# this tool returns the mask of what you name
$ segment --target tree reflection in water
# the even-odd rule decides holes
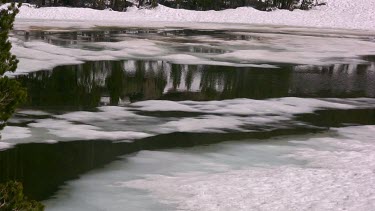
[[[288,84],[284,81],[289,81],[291,70],[290,66],[281,69],[265,71],[261,69],[214,66],[172,64],[162,61],[102,61],[100,62],[87,62],[81,65],[57,67],[52,71],[43,71],[30,74],[26,76],[19,76],[18,80],[29,89],[28,106],[45,107],[60,107],[79,109],[87,109],[94,108],[102,104],[118,105],[124,102],[132,102],[142,100],[160,99],[177,100],[216,100],[238,98],[252,98],[261,99],[271,97],[283,97],[288,91]]]
[[[277,69],[266,69],[262,68],[191,65],[172,64],[164,61],[143,61],[129,60],[127,61],[105,61],[87,62],[81,65],[76,65],[56,67],[53,71],[42,71],[23,76],[18,76],[18,80],[29,90],[27,106],[36,107],[75,109],[92,109],[101,105],[119,105],[123,103],[154,99],[171,100],[219,100],[241,98],[261,99],[293,96],[298,97],[375,97],[375,88],[370,82],[375,79],[375,75],[370,65],[353,66],[349,65],[335,65],[324,67],[299,66],[285,65]]]

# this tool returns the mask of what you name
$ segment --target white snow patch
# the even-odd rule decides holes
[[[6,149],[10,148],[14,145],[13,144],[1,141],[0,142],[0,151]]]
[[[245,122],[237,117],[233,117],[211,116],[204,116],[196,118],[184,118],[180,120],[172,121],[166,123],[160,126],[160,130],[163,131],[176,132],[174,131],[181,132],[222,132],[223,129],[227,130],[231,129],[236,130],[241,130],[240,126],[244,124]]]
[[[279,98],[264,100],[240,99],[217,101],[181,101],[179,102],[156,100],[145,101],[128,104],[123,107],[119,106],[108,106],[98,107],[98,112],[84,111],[71,112],[59,115],[53,115],[47,119],[38,119],[28,125],[31,130],[44,130],[52,136],[47,139],[55,139],[60,138],[69,140],[74,139],[90,140],[95,139],[126,140],[132,140],[162,134],[166,134],[176,132],[187,132],[224,133],[236,131],[238,132],[261,131],[279,128],[289,128],[304,124],[295,120],[294,115],[313,112],[320,109],[348,109],[373,108],[375,103],[374,99],[367,98],[349,99],[326,99],[292,98]],[[181,117],[170,116],[167,112],[180,112]],[[163,116],[157,117],[147,112],[157,112]]]
[[[1,132],[2,136],[2,140],[20,139],[31,137],[31,132],[29,128],[22,127],[10,126],[6,126]]]
[[[302,113],[310,113],[318,109],[326,109],[330,108],[343,109],[348,109],[355,108],[355,105],[350,105],[355,100],[347,102],[343,99],[341,103],[332,102],[322,99],[288,97],[286,98],[281,98],[265,100],[239,99],[216,101],[182,101],[178,102],[164,101],[144,101],[130,104],[138,110],[145,111],[172,111],[195,112],[199,112],[211,114],[252,115],[286,115]]]
[[[342,210],[371,210],[375,206],[374,193],[373,189],[375,180],[374,174],[371,170],[366,170],[359,172],[350,171],[343,169],[334,171],[325,169],[304,169],[290,166],[288,167],[252,168],[248,170],[235,170],[224,173],[208,174],[204,173],[196,174],[184,174],[173,176],[162,176],[155,175],[149,176],[147,180],[138,180],[126,182],[124,186],[148,190],[163,203],[170,204],[177,204],[179,210],[244,210]]]
[[[71,121],[103,121],[108,120],[123,119],[125,122],[127,117],[136,117],[137,115],[123,107],[111,106],[102,106],[104,107],[99,107],[99,112],[92,112],[82,111],[72,112],[60,115],[55,116],[59,118]]]
[[[232,169],[224,170],[220,173],[210,173],[205,171],[192,173],[183,173],[171,175],[148,175],[143,179],[133,180],[116,184],[122,187],[130,187],[149,191],[152,195],[162,203],[176,205],[177,209],[190,210],[372,210],[375,206],[375,152],[375,138],[368,134],[374,134],[375,126],[360,126],[339,129],[335,130],[343,136],[335,137],[312,138],[306,141],[292,141],[295,146],[294,152],[285,155],[291,158],[303,160],[308,164],[300,166],[293,165],[244,167],[240,170]]]
[[[43,142],[47,143],[52,144],[58,143],[58,141],[56,140],[49,139],[51,140],[46,140]]]
[[[141,132],[125,131],[104,131],[100,128],[95,126],[90,125],[74,124],[68,121],[64,120],[47,119],[43,119],[38,121],[35,123],[30,123],[29,126],[36,128],[44,128],[49,130],[49,133],[63,138],[79,138],[85,140],[101,139],[118,140],[129,140],[143,138],[150,136],[151,134]]]

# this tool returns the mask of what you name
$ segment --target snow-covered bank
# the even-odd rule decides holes
[[[133,26],[151,25],[155,22],[176,22],[183,26],[183,23],[189,22],[198,23],[232,23],[272,25],[282,25],[310,27],[375,30],[375,2],[372,0],[328,0],[328,5],[319,7],[315,9],[308,11],[297,10],[293,11],[279,10],[271,12],[265,12],[256,10],[252,8],[245,8],[230,9],[222,11],[192,11],[180,9],[174,9],[163,6],[159,6],[155,9],[149,10],[139,10],[135,8],[131,8],[126,12],[102,11],[80,8],[66,8],[62,7],[54,8],[38,8],[22,7],[17,17],[17,21],[26,24],[30,19],[54,20],[65,21],[64,25],[83,25],[88,24],[92,26],[124,26],[135,25]],[[45,27],[49,23],[44,23]],[[53,23],[49,26],[55,26]]]

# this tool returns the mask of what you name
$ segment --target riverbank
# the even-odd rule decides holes
[[[327,5],[321,6],[308,11],[296,10],[292,11],[284,10],[278,10],[270,12],[259,11],[249,7],[244,7],[219,11],[193,11],[181,9],[174,9],[159,5],[157,8],[149,10],[145,9],[129,8],[127,12],[118,12],[106,10],[102,11],[85,8],[78,8],[56,7],[36,8],[25,6],[21,7],[20,12],[17,17],[16,24],[21,22],[24,25],[30,24],[37,20],[45,20],[39,26],[73,26],[92,26],[148,26],[163,25],[162,22],[172,22],[177,26],[184,26],[186,22],[190,24],[199,23],[225,23],[248,24],[273,25],[284,26],[312,27],[336,29],[355,29],[375,31],[375,2],[370,0],[329,0]]]

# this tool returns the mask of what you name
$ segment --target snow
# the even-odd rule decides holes
[[[126,108],[113,106],[102,106],[104,107],[99,107],[99,112],[90,112],[82,111],[74,112],[56,116],[56,117],[71,121],[104,121],[110,119],[114,120],[119,119],[123,119],[125,122],[128,117],[136,117],[137,115],[132,112],[127,110]]]
[[[95,126],[84,124],[74,124],[68,121],[62,120],[47,119],[43,119],[35,123],[31,123],[29,124],[31,127],[48,129],[50,134],[55,135],[62,138],[78,138],[84,140],[102,139],[117,140],[130,140],[144,138],[151,135],[146,133],[141,132],[125,131],[104,131],[100,128]]]
[[[6,149],[13,147],[12,146],[12,144],[6,142],[0,141],[0,151]]]
[[[43,142],[47,143],[52,144],[58,143],[58,141],[54,140],[46,140]]]
[[[334,210],[372,210],[375,206],[375,176],[374,169],[375,153],[374,136],[363,136],[362,133],[371,134],[375,132],[375,126],[360,126],[344,128],[335,130],[342,136],[330,138],[326,137],[320,138],[312,138],[295,147],[293,152],[284,156],[298,159],[308,162],[305,166],[288,165],[274,166],[245,167],[239,170],[229,170],[218,173],[197,172],[193,173],[183,173],[171,175],[148,175],[143,179],[129,181],[118,184],[123,187],[130,187],[147,190],[162,203],[171,204],[177,204],[178,209],[189,210]],[[345,136],[346,130],[352,131],[350,137]],[[308,147],[310,143],[315,146],[320,144],[321,148]],[[324,149],[330,146],[333,150]]]
[[[310,127],[306,123],[295,120],[295,116],[299,114],[311,113],[318,110],[337,109],[359,109],[374,108],[375,100],[371,98],[338,99],[334,98],[320,99],[287,97],[263,100],[239,99],[216,101],[181,101],[177,102],[161,100],[152,100],[133,103],[120,106],[105,106],[99,107],[94,111],[77,111],[60,114],[50,114],[42,119],[35,114],[43,114],[43,112],[31,111],[20,111],[20,114],[34,114],[27,116],[26,127],[17,127],[18,131],[24,130],[24,132],[13,133],[9,131],[12,127],[5,130],[5,139],[14,134],[25,134],[28,139],[16,139],[16,143],[32,142],[46,140],[68,141],[106,139],[116,141],[128,141],[163,134],[168,134],[176,132],[191,132],[216,133],[265,131],[282,128],[294,128],[298,126]],[[153,112],[158,112],[159,116],[153,116]],[[178,118],[172,113],[179,112]]]
[[[31,136],[31,133],[29,129],[24,127],[8,126],[6,126],[1,132],[2,136],[1,140],[19,139],[23,139]]]
[[[309,27],[331,28],[375,30],[375,2],[372,0],[328,0],[327,6],[321,6],[309,11],[295,10],[296,11],[278,10],[271,12],[258,11],[252,8],[245,7],[220,11],[192,11],[180,9],[173,9],[160,5],[156,8],[151,10],[133,8],[129,8],[128,12],[102,11],[84,8],[68,8],[60,7],[40,8],[22,7],[16,20],[28,25],[27,21],[32,19],[65,21],[60,23],[75,26],[79,25],[94,26],[139,26],[146,25],[151,26],[163,22],[174,22],[181,26],[185,23],[231,23],[271,25],[283,25]],[[59,23],[44,23],[45,26],[58,27]]]
[[[152,181],[142,180],[125,183],[130,187],[136,187],[152,191],[162,202],[171,204],[176,203],[179,210],[233,210],[342,210],[370,210],[375,206],[375,202],[372,198],[374,195],[374,174],[369,170],[358,173],[345,170],[338,170],[334,172],[323,169],[303,169],[292,167],[284,168],[257,168],[246,170],[231,171],[227,173],[215,174],[188,174],[171,177],[159,176],[153,176]],[[346,184],[341,187],[340,184]]]
[[[211,116],[204,116],[197,118],[186,118],[179,120],[167,122],[166,124],[161,125],[161,131],[168,131],[168,128],[172,132],[176,131],[179,132],[216,132],[218,133],[223,132],[223,129],[228,130],[230,129],[235,130],[241,130],[240,126],[244,124],[244,121],[238,118],[231,117]]]
[[[239,99],[216,101],[185,101],[175,102],[159,100],[157,101],[149,101],[137,102],[130,105],[134,107],[138,110],[145,111],[173,111],[194,112],[198,112],[211,114],[254,115],[286,115],[302,113],[310,113],[320,108],[323,109],[333,108],[340,109],[351,109],[357,107],[354,105],[348,104],[348,102],[352,103],[356,102],[356,99],[341,100],[341,103],[330,102],[329,99],[317,99],[305,98],[287,97],[285,98],[280,98],[265,100]],[[369,98],[369,106],[374,100]]]
[[[255,140],[233,141],[207,146],[179,149],[156,151],[142,151],[133,156],[126,156],[102,169],[81,176],[79,180],[69,182],[51,199],[44,202],[49,210],[122,210],[125,205],[129,210],[289,210],[372,210],[375,206],[375,144],[373,135],[375,131],[375,126],[355,126],[357,127],[332,128],[329,132],[313,135],[293,136],[270,139],[266,142],[259,142]]]

